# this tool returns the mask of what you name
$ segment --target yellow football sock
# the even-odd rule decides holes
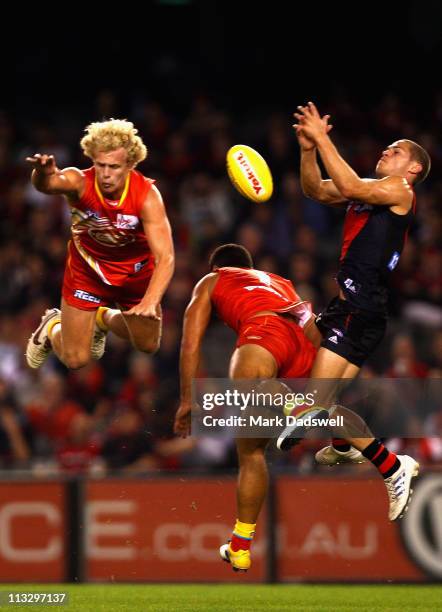
[[[233,530],[233,534],[243,538],[249,539],[253,539],[255,532],[256,524],[243,523],[237,519]]]
[[[47,335],[50,342],[52,342],[52,336],[53,330],[55,326],[60,324],[61,326],[61,320],[60,318],[56,318],[49,322],[47,329]]]
[[[104,320],[104,315],[106,311],[110,310],[110,308],[106,307],[99,307],[96,313],[96,322],[98,326],[102,331],[107,332],[109,331],[109,327],[106,324]]]

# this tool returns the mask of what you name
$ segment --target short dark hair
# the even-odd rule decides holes
[[[411,159],[417,162],[422,166],[422,170],[418,173],[416,175],[414,182],[415,185],[425,180],[429,173],[431,168],[431,159],[427,151],[421,146],[415,142],[408,139],[404,139],[404,141],[407,145],[409,150]]]
[[[231,243],[218,246],[211,254],[209,260],[209,267],[211,271],[215,267],[236,267],[253,268],[253,260],[249,251],[242,245]]]

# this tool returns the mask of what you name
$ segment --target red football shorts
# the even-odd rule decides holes
[[[112,286],[104,283],[78,252],[74,245],[70,243],[68,249],[68,254],[63,281],[62,294],[65,301],[70,305],[81,310],[94,311],[100,306],[112,306],[117,305],[124,311],[139,303],[145,294],[153,272],[152,266],[147,265],[138,272],[128,276],[123,286]]]
[[[278,367],[278,378],[308,378],[316,355],[317,350],[304,334],[302,330],[296,322],[280,316],[263,315],[250,319],[240,327],[236,346],[239,347],[245,344],[256,344],[268,350],[274,357]]]

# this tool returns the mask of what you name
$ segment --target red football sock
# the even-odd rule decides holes
[[[230,544],[230,548],[234,551],[243,550],[249,550],[255,533],[256,524],[252,524],[244,523],[238,520],[237,520],[233,531],[231,540]]]
[[[346,440],[338,438],[333,438],[332,441],[332,445],[337,451],[342,452],[346,452],[350,450],[351,446]]]
[[[385,479],[391,476],[400,466],[400,462],[396,455],[388,450],[380,441],[375,439],[361,453],[374,464],[384,478]]]

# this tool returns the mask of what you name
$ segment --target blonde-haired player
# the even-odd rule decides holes
[[[58,169],[53,155],[37,154],[26,159],[33,166],[32,183],[40,191],[46,194],[63,194],[72,210],[72,225],[62,291],[61,311],[57,308],[47,310],[28,343],[26,354],[28,365],[33,368],[39,368],[52,350],[67,367],[77,369],[102,356],[108,329],[131,341],[134,347],[144,352],[154,352],[159,346],[161,331],[161,300],[173,274],[174,256],[170,225],[165,210],[162,198],[152,179],[147,178],[134,168],[147,157],[147,150],[134,125],[126,120],[111,119],[107,121],[95,122],[86,127],[81,143],[84,154],[92,160],[93,166],[85,170],[74,168]],[[108,308],[116,303],[118,309]]]

